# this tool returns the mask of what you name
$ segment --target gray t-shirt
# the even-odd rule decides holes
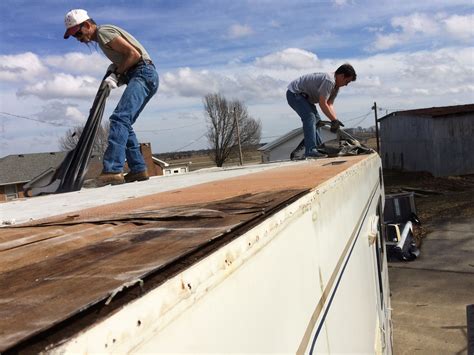
[[[99,46],[107,57],[117,66],[121,64],[123,60],[123,55],[113,50],[108,44],[112,40],[118,36],[122,37],[136,49],[141,54],[142,58],[147,60],[151,60],[150,56],[145,49],[131,34],[124,30],[116,26],[112,25],[101,25],[97,27],[97,38]]]
[[[319,103],[319,97],[322,96],[326,97],[328,100],[332,93],[333,94],[331,98],[332,102],[334,100],[337,93],[335,89],[335,81],[334,76],[328,73],[312,73],[300,77],[291,82],[288,86],[288,90],[296,94],[304,93],[304,94],[308,95],[308,101],[314,104]]]

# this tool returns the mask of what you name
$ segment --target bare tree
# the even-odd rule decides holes
[[[217,166],[221,167],[230,156],[238,151],[237,123],[239,125],[240,133],[240,141],[243,151],[260,143],[261,135],[261,122],[249,116],[245,104],[239,100],[229,101],[224,97],[219,94],[215,93],[206,95],[203,100],[205,112],[207,116],[208,126],[208,130],[206,135],[212,151],[212,157]]]
[[[77,126],[79,127],[72,128],[67,131],[64,136],[59,139],[59,146],[62,151],[69,151],[75,148],[82,133],[85,126]],[[93,148],[92,153],[102,156],[104,154],[108,144],[108,136],[110,128],[109,122],[107,120],[103,125],[99,126],[95,140]]]

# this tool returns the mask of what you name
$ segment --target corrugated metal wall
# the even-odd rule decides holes
[[[436,176],[460,175],[474,173],[474,123],[474,115],[466,115],[437,118],[399,114],[395,116],[387,117],[380,122],[381,154],[384,168],[408,171],[427,171]]]
[[[436,153],[434,157],[434,166],[433,175],[438,176],[474,174],[474,114],[455,117],[439,118],[433,119],[433,136],[436,143]]]

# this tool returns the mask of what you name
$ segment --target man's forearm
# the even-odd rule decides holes
[[[332,105],[328,105],[327,102],[323,101],[324,102],[320,102],[320,107],[324,114],[332,121],[338,120],[336,114]]]

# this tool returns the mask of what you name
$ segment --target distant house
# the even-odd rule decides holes
[[[295,149],[302,140],[304,136],[302,126],[289,132],[280,137],[273,141],[263,146],[258,149],[262,155],[262,163],[265,163],[274,161],[289,160],[291,152]],[[321,127],[321,138],[324,143],[328,141],[337,138],[335,134],[331,132],[327,126]]]
[[[11,155],[0,158],[0,202],[24,197],[23,190],[23,185],[34,179],[37,186],[42,186],[48,183],[54,171],[62,162],[66,156],[67,152],[50,152],[46,153],[38,153]],[[165,175],[165,168],[169,168],[170,164],[157,159],[152,156],[150,143],[141,143],[141,151],[147,165],[147,169],[150,176]],[[97,155],[92,155],[89,164],[85,179],[92,179],[98,176],[102,170],[102,157]],[[129,170],[125,165],[125,172]],[[178,171],[182,173],[181,166]],[[187,168],[185,164],[183,166]]]
[[[172,175],[188,173],[189,172],[189,168],[190,162],[182,163],[167,163],[164,161],[158,158],[154,157],[152,157],[154,163],[161,168],[162,172],[160,175],[166,175],[164,176]]]
[[[474,104],[427,108],[393,112],[379,119],[380,123],[381,155],[384,168],[408,171],[425,171],[437,176],[461,175],[474,173]]]
[[[40,153],[28,154],[10,155],[0,158],[0,201],[4,201],[22,197],[24,197],[22,187],[27,182],[45,172],[58,166],[63,160],[67,153],[68,152],[51,152],[47,153]]]
[[[140,143],[141,152],[144,158],[147,165],[147,169],[149,176],[171,175],[176,174],[181,174],[189,172],[189,163],[168,163],[160,159],[153,156],[151,147],[151,143]],[[125,168],[126,172],[128,170],[128,166],[126,164]]]

